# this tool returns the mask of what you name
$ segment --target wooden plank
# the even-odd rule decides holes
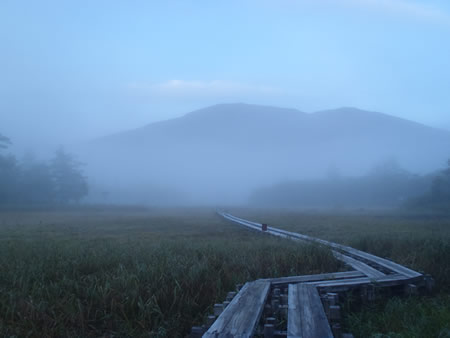
[[[288,284],[293,283],[300,283],[304,282],[321,281],[328,280],[345,279],[362,277],[367,276],[363,273],[358,271],[348,271],[344,272],[340,272],[310,275],[295,276],[266,279],[266,280],[271,282],[272,285]]]
[[[399,264],[377,256],[349,247],[343,246],[343,250],[356,256],[366,259],[386,268],[392,271],[406,276],[412,278],[418,277],[422,276],[422,274]]]
[[[335,251],[333,251],[334,256],[352,267],[356,270],[360,271],[368,277],[371,278],[377,278],[385,276],[386,275],[382,272],[364,263],[353,258]]]
[[[315,242],[324,245],[328,246],[332,248],[347,252],[355,256],[366,259],[386,268],[396,273],[399,273],[412,278],[421,276],[421,274],[413,270],[391,261],[347,246],[324,240],[292,232],[286,231],[280,229],[268,227],[269,231],[268,232],[272,231],[299,239]]]
[[[244,286],[204,335],[203,337],[251,337],[259,320],[267,298],[270,287],[270,282],[263,280],[259,280],[254,282],[247,282]]]
[[[399,273],[412,278],[421,276],[421,274],[413,270],[396,263],[380,257],[346,246],[328,241],[323,240],[300,234],[286,231],[280,229],[272,228],[268,227],[268,233],[273,232],[290,236],[294,238],[315,242],[336,249],[349,253],[353,255],[373,262],[396,273]]]
[[[405,276],[398,274],[393,275],[389,275],[374,279],[366,277],[360,278],[347,279],[327,281],[307,282],[306,284],[315,286],[319,288],[325,288],[335,290],[341,290],[358,287],[369,284],[374,284],[378,286],[394,286],[403,284],[410,283],[411,279]]]
[[[383,276],[384,274],[373,268],[364,263],[343,255],[333,250],[333,253],[337,259],[341,260],[355,269],[363,273],[367,276],[372,278],[377,277]],[[268,227],[266,233],[280,237],[299,240],[312,241],[316,241],[317,239],[307,236],[271,227]],[[261,224],[245,220],[226,213],[221,213],[222,216],[232,221],[240,224],[254,230],[261,231]],[[325,245],[329,246],[328,244]]]
[[[280,229],[272,227],[267,227],[267,231],[263,232],[280,237],[288,238],[296,240],[302,240],[314,242],[327,246],[337,250],[346,252],[358,257],[371,261],[393,272],[412,278],[420,277],[422,274],[406,267],[391,261],[347,246],[324,240],[301,234]],[[222,216],[230,220],[255,229],[261,231],[261,224],[259,223],[248,221],[226,213],[218,212]]]
[[[288,288],[288,314],[287,333],[287,337],[301,337],[302,333],[301,326],[301,319],[299,311],[301,301],[300,300],[298,294],[298,289],[295,284],[290,284]]]
[[[315,337],[332,338],[333,336],[317,290],[315,286],[304,284],[290,284],[288,291],[288,314],[287,337],[297,337],[304,338]]]
[[[252,230],[260,231],[260,232],[269,234],[284,238],[290,238],[290,236],[282,233],[281,232],[267,231],[262,231],[262,224],[260,223],[253,222],[239,218],[230,214],[226,213],[218,212],[219,214],[220,215],[229,220],[233,222],[238,223]]]

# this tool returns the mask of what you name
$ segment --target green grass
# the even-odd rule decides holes
[[[226,292],[234,289],[235,284],[260,278],[336,271],[344,268],[342,264],[334,259],[329,251],[312,245],[303,245],[246,231],[221,219],[209,210],[153,210],[137,209],[101,210],[89,209],[76,211],[18,212],[2,212],[0,231],[0,335],[45,337],[64,336],[157,336],[180,337],[187,334],[192,325],[201,324],[214,303],[224,299]]]
[[[344,325],[357,337],[377,337],[414,338],[433,337],[446,338],[450,337],[450,295],[441,293],[431,297],[405,297],[401,298],[397,297],[385,300],[381,300],[370,306],[365,306],[357,312],[350,312],[344,317],[345,321]]]

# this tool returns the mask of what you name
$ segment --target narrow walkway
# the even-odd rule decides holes
[[[359,291],[363,297],[370,300],[375,297],[374,288],[402,288],[405,292],[414,293],[420,288],[432,289],[433,281],[430,276],[425,276],[404,266],[380,257],[346,246],[297,233],[283,230],[243,219],[224,212],[217,213],[226,219],[252,230],[275,236],[297,241],[313,242],[331,248],[335,257],[350,266],[354,271],[264,279],[246,283],[235,296],[222,304],[216,304],[218,309],[217,318],[210,316],[210,326],[204,335],[201,327],[194,327],[190,337],[229,337],[251,337],[256,334],[266,337],[352,337],[348,334],[341,334],[339,321],[340,317],[339,293],[353,289]],[[282,331],[275,329],[279,321],[287,321],[286,329]]]

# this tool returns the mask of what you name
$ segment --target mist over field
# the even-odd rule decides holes
[[[81,158],[88,164],[87,169],[95,189],[108,191],[109,201],[128,203],[169,204],[247,204],[251,195],[259,188],[292,181],[328,179],[330,184],[341,178],[385,174],[389,176],[379,178],[377,184],[365,186],[369,191],[385,184],[388,191],[390,175],[430,174],[446,165],[450,143],[450,132],[433,128],[417,123],[379,113],[365,111],[354,108],[344,108],[308,114],[294,109],[242,104],[220,104],[189,113],[180,118],[153,123],[140,128],[96,139],[80,147]],[[402,196],[394,196],[392,203],[399,197],[404,199],[422,194],[429,188],[423,181],[406,190],[406,181]],[[96,198],[94,189],[91,196]]]
[[[395,207],[430,193],[446,167],[450,146],[450,132],[412,121],[388,115],[349,107],[311,113],[306,113],[293,109],[239,103],[235,104],[219,104],[188,113],[181,117],[151,123],[139,128],[124,131],[82,142],[59,150],[48,169],[29,151],[21,160],[9,159],[10,175],[14,176],[13,167],[18,166],[17,182],[25,173],[25,184],[16,195],[51,195],[53,190],[68,189],[68,197],[73,189],[75,202],[99,204],[134,204],[154,206],[219,205],[243,205],[284,207]],[[61,180],[60,187],[45,187],[46,181]],[[11,147],[11,141],[4,136],[3,148]],[[8,168],[8,157],[4,157],[4,169]],[[53,198],[42,199],[48,204]],[[442,183],[445,191],[448,183]]]

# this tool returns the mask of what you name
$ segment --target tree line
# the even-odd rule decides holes
[[[50,161],[40,161],[30,158],[24,161],[18,161],[15,156],[6,152],[11,145],[10,138],[0,134],[0,206],[23,205],[30,205],[34,204],[39,205],[62,204],[77,203],[88,194],[88,182],[82,171],[82,163],[78,162],[73,155],[61,148],[56,151]]]
[[[417,198],[412,199],[408,201],[408,205],[414,207],[426,207],[434,209],[439,209],[447,211],[450,211],[450,158],[447,163],[447,168],[441,170],[436,173],[435,174],[431,183],[430,189],[426,193],[422,195]]]
[[[287,207],[392,207],[405,206],[414,208],[425,207],[450,210],[450,159],[447,167],[428,175],[416,175],[400,167],[396,161],[387,161],[377,166],[365,175],[358,177],[345,177],[335,172],[324,179],[306,180],[285,182],[256,190],[250,197],[251,204],[264,205]]]

